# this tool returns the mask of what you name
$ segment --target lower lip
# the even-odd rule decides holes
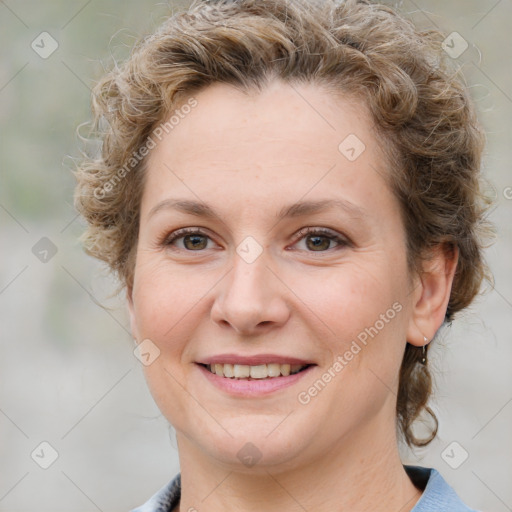
[[[220,389],[232,395],[244,397],[259,396],[267,395],[279,390],[293,385],[298,382],[312,371],[315,366],[311,366],[300,372],[293,375],[250,380],[221,377],[213,373],[203,366],[196,364],[207,380]]]

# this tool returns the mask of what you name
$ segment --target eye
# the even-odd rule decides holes
[[[174,232],[164,240],[164,246],[173,246],[176,241],[183,239],[183,243],[184,247],[176,247],[179,249],[188,250],[189,252],[198,251],[207,248],[207,241],[210,237],[205,232],[199,228],[184,228]]]
[[[314,228],[308,227],[300,230],[297,234],[298,242],[305,240],[307,249],[310,252],[325,252],[331,248],[329,247],[332,242],[337,242],[337,248],[350,245],[350,242],[336,233],[326,228]]]
[[[324,228],[314,228],[308,227],[300,230],[296,236],[298,242],[306,240],[306,250],[309,252],[325,252],[331,249],[330,245],[334,242],[338,245],[334,248],[351,245],[349,241],[331,230]],[[210,236],[200,228],[183,228],[174,232],[163,241],[164,246],[171,246],[178,250],[185,250],[189,252],[199,252],[207,247]],[[176,242],[183,239],[183,247],[176,247]]]

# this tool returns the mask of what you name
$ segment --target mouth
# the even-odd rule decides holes
[[[207,382],[228,396],[242,398],[256,398],[269,396],[296,385],[314,371],[318,364],[312,360],[301,359],[290,355],[265,353],[251,355],[247,354],[225,353],[206,357],[196,362],[196,366]]]
[[[311,364],[272,363],[253,365],[222,363],[207,364],[198,363],[205,368],[211,373],[223,378],[235,380],[263,380],[274,379],[282,377],[286,377],[300,373],[304,371],[308,368],[315,365]]]

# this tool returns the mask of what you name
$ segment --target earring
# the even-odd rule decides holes
[[[424,336],[424,343],[425,343],[422,348],[422,356],[421,363],[424,365],[426,365],[426,348],[425,348],[428,343],[428,339]]]

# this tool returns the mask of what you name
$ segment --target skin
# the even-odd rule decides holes
[[[395,412],[399,369],[407,341],[419,347],[432,338],[444,319],[457,259],[456,253],[435,250],[420,276],[407,273],[405,235],[398,203],[385,179],[388,170],[364,103],[348,96],[336,98],[316,85],[288,85],[276,80],[259,93],[245,94],[225,84],[214,84],[194,95],[199,104],[159,141],[148,157],[133,287],[127,291],[132,331],[137,343],[149,338],[160,350],[159,357],[143,371],[157,406],[176,430],[182,477],[181,511],[300,511],[304,510],[411,511],[421,494],[405,473],[398,453]],[[296,384],[262,398],[235,398],[217,389],[204,378],[194,361],[221,353],[289,355],[315,361],[316,367]],[[365,328],[371,326],[397,302],[402,308],[307,405],[296,398],[325,373]],[[343,199],[363,210],[361,215],[336,209],[278,221],[276,215],[283,207],[301,200]],[[218,215],[210,219],[163,207],[149,214],[159,203],[174,197],[209,203]],[[337,148],[348,134],[355,134],[367,147],[355,161],[349,161]],[[260,256],[250,264],[238,255],[236,247],[249,235],[263,248]],[[252,468],[244,465],[236,454],[248,441],[256,446],[262,457]],[[206,237],[195,240],[181,238],[166,246],[165,238],[179,229],[203,227]],[[324,235],[296,235],[303,227],[324,227],[350,241],[339,244]]]

